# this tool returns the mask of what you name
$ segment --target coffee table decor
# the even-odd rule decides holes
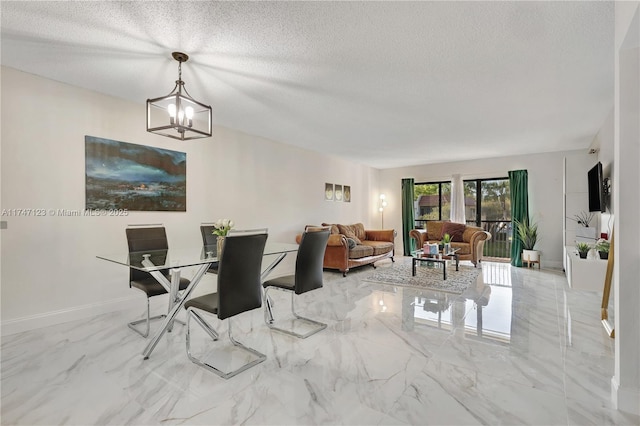
[[[459,265],[459,271],[449,273],[447,280],[443,280],[443,277],[441,268],[435,267],[421,266],[417,268],[416,276],[412,276],[412,265],[395,263],[388,267],[383,268],[379,267],[372,273],[363,278],[363,281],[370,282],[425,289],[431,289],[456,294],[460,294],[471,284],[476,282],[481,272],[481,268],[468,265]]]

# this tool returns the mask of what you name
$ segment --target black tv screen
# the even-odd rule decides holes
[[[588,189],[589,211],[592,212],[606,212],[606,207],[603,180],[603,172],[602,165],[599,161],[588,173]]]

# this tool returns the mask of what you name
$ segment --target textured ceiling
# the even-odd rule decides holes
[[[147,98],[168,94],[177,78],[177,64],[169,54],[176,49],[192,57],[183,67],[183,79],[191,96],[213,106],[215,124],[337,156],[379,168],[541,152],[587,148],[612,108],[614,88],[613,2],[146,2],[13,2],[1,1],[2,65],[144,104]]]

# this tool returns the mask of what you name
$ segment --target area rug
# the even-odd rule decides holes
[[[411,264],[405,265],[396,263],[389,267],[379,268],[369,275],[362,278],[363,281],[434,290],[457,294],[461,294],[470,284],[475,283],[481,271],[480,267],[474,268],[473,266],[459,265],[459,271],[455,271],[455,266],[451,265],[447,266],[447,280],[443,280],[443,272],[440,266],[428,266],[425,264],[417,266],[416,277],[412,276],[412,268]]]

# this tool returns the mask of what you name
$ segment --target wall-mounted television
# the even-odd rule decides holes
[[[588,190],[589,212],[606,212],[606,197],[605,184],[603,174],[603,170],[601,162],[598,162],[595,166],[588,171]]]

